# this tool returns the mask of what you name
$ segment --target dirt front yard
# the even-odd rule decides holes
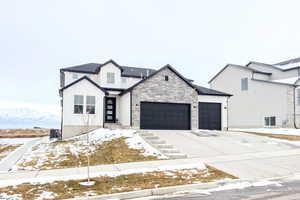
[[[49,134],[49,129],[0,129],[0,138],[28,138],[37,137],[48,136]]]
[[[4,158],[10,153],[20,146],[19,144],[13,144],[15,145],[9,144],[0,144],[0,161]]]
[[[82,186],[80,183],[88,180],[57,181],[50,183],[41,184],[37,183],[26,183],[14,186],[0,188],[0,198],[11,198],[27,200],[36,199],[65,199],[78,197],[91,196],[124,192],[164,187],[197,183],[203,183],[226,179],[236,179],[236,177],[206,165],[203,167],[197,168],[176,170],[156,171],[151,172],[122,175],[113,177],[105,176],[106,177],[91,178],[96,183],[91,186]]]

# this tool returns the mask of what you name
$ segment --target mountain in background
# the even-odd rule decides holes
[[[4,101],[0,101],[0,129],[23,128],[31,128],[35,127],[50,128],[60,128],[60,110],[59,106],[51,105],[42,105],[22,103]]]

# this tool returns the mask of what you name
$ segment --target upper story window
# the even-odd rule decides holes
[[[89,114],[95,114],[95,96],[86,96],[86,113]]]
[[[122,77],[122,83],[125,84],[127,83],[127,78],[126,77]]]
[[[77,80],[78,78],[78,74],[74,73],[73,72],[72,77],[73,79]]]
[[[115,82],[115,74],[111,72],[108,72],[107,75],[107,83],[112,84],[116,83]]]
[[[300,89],[297,89],[297,105],[300,106]]]
[[[82,95],[74,95],[74,114],[83,114],[84,98]]]
[[[248,78],[242,78],[241,81],[241,90],[243,91],[247,91],[248,89]]]
[[[169,77],[167,76],[165,76],[165,81],[168,81],[169,79]]]

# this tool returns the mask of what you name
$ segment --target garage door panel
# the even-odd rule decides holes
[[[190,129],[190,104],[163,103],[145,102],[141,102],[141,106],[140,127],[142,129],[157,129],[174,130],[178,129],[179,130],[183,130]]]
[[[219,103],[209,103],[199,102],[199,129],[219,130],[221,130],[221,104]]]

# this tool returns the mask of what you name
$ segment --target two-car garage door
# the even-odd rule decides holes
[[[191,105],[189,104],[168,103],[146,102],[141,102],[140,123],[140,129],[150,129],[173,130],[187,130],[191,129]],[[217,103],[205,103],[199,102],[199,129],[221,130],[221,104]]]
[[[190,130],[190,118],[191,114],[190,109],[190,104],[165,103],[147,102],[141,102],[140,125],[140,129],[150,129],[173,130]]]

